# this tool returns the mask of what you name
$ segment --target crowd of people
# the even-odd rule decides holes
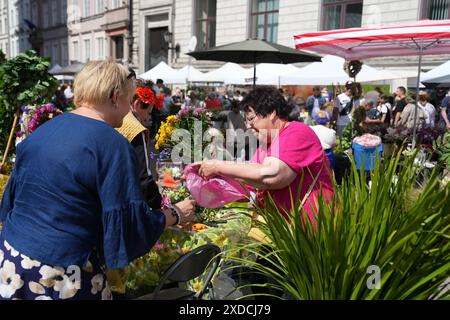
[[[406,88],[398,87],[394,96],[385,94],[378,88],[363,95],[360,85],[347,83],[343,92],[333,97],[325,88],[315,87],[307,99],[287,96],[285,92],[271,87],[259,87],[247,93],[238,91],[232,94],[220,89],[200,97],[195,89],[186,92],[176,87],[172,93],[160,79],[154,83],[137,80],[135,72],[111,61],[94,61],[87,64],[75,79],[74,88],[63,86],[58,92],[68,99],[72,99],[76,110],[65,113],[46,123],[18,145],[15,165],[0,205],[0,222],[4,223],[0,236],[0,275],[3,280],[0,290],[0,299],[108,299],[112,297],[105,269],[118,270],[149,252],[166,227],[178,225],[184,226],[193,221],[196,203],[190,198],[174,204],[162,196],[156,183],[158,176],[151,155],[155,135],[161,122],[184,106],[196,106],[226,113],[226,117],[219,117],[227,129],[251,131],[261,145],[251,156],[251,162],[230,162],[219,160],[206,160],[195,164],[204,179],[220,176],[239,181],[256,194],[255,202],[264,207],[271,198],[287,220],[292,206],[302,202],[303,219],[315,225],[317,200],[321,195],[330,204],[334,193],[331,168],[335,165],[333,151],[337,138],[353,120],[357,110],[364,110],[363,125],[407,126],[434,126],[442,122],[450,130],[450,94],[433,104],[426,92],[420,92],[417,122],[413,118],[414,105],[408,98]]]

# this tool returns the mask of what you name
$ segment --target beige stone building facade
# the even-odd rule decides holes
[[[84,63],[92,60],[108,58],[110,57],[123,64],[129,64],[131,58],[130,53],[131,29],[131,11],[130,0],[98,0],[94,1],[82,0],[69,0],[67,25],[68,27],[69,57],[70,62],[80,61]]]

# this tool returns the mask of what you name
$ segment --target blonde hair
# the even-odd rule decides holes
[[[106,103],[111,97],[114,92],[116,92],[120,95],[127,95],[131,98],[134,94],[133,79],[128,79],[129,72],[125,67],[110,60],[102,60],[100,61],[93,61],[86,64],[76,77],[73,85],[74,89],[74,104],[78,109],[84,103],[89,103],[95,105],[100,105]]]

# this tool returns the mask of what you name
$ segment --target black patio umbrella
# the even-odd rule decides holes
[[[253,85],[255,88],[256,82],[256,63],[270,63],[287,64],[301,62],[312,62],[321,61],[321,57],[313,54],[300,51],[292,48],[269,42],[265,40],[255,39],[248,39],[248,40],[216,47],[205,50],[196,51],[187,53],[189,55],[199,60],[208,60],[230,62],[245,64],[253,63],[254,67],[254,74]]]

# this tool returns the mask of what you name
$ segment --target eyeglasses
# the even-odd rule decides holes
[[[257,117],[258,116],[255,116],[251,118],[252,119],[246,118],[246,120],[247,124],[252,125]]]
[[[129,80],[133,78],[137,79],[135,78],[137,78],[135,71],[131,68],[127,69],[129,70],[129,75],[128,73],[127,79]]]

